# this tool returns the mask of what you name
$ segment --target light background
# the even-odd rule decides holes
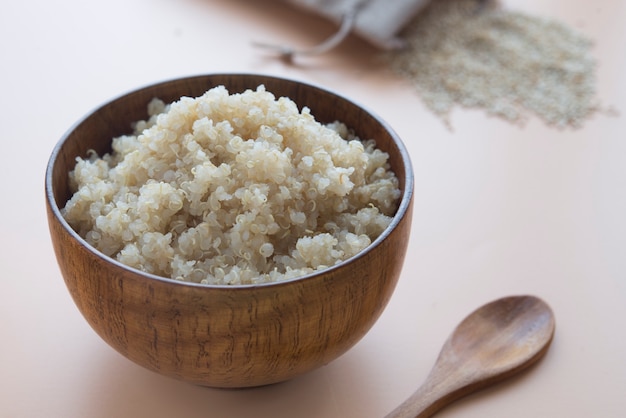
[[[626,408],[626,133],[626,2],[615,0],[588,2],[521,0],[504,1],[508,8],[557,19],[576,28],[595,41],[599,99],[622,114],[615,116],[597,115],[580,130],[554,130],[534,118],[523,129],[485,115],[480,111],[456,110],[452,116],[452,132],[422,104],[407,82],[393,75],[366,44],[355,38],[323,57],[303,59],[295,67],[267,57],[250,47],[251,40],[282,41],[308,46],[333,30],[332,25],[272,1],[233,0],[109,0],[105,2],[37,0],[5,3],[0,14],[0,100],[1,138],[0,274],[0,417],[285,417],[382,417],[408,396],[425,377],[450,331],[465,315],[483,303],[505,295],[527,293],[538,295],[551,305],[558,319],[554,344],[540,365],[518,378],[465,399],[440,413],[439,417],[622,417]],[[99,339],[76,310],[60,276],[50,243],[44,209],[44,172],[50,152],[63,133],[90,110],[118,95],[149,83],[182,76],[218,72],[257,72],[300,79],[333,89],[368,107],[390,123],[406,143],[414,165],[416,179],[414,223],[404,272],[390,304],[370,333],[349,352],[328,366],[286,383],[258,389],[229,391],[201,388],[163,378],[129,362]]]

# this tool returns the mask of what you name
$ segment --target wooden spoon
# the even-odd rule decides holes
[[[433,368],[423,385],[396,409],[385,418],[425,418],[431,416],[445,406],[466,395],[509,377],[528,367],[540,359],[547,351],[554,335],[555,325],[554,315],[548,305],[537,297],[529,296],[514,296],[500,299],[483,306],[472,313],[460,323],[445,343]]]

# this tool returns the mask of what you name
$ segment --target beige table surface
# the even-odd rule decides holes
[[[467,398],[442,412],[439,417],[626,417],[626,33],[626,1],[573,2],[566,0],[506,0],[508,8],[555,18],[579,29],[595,41],[599,99],[621,111],[621,116],[598,115],[579,130],[557,131],[534,119],[522,128],[486,116],[480,111],[455,110],[451,132],[423,106],[417,94],[373,58],[373,50],[355,38],[324,57],[303,59],[294,67],[263,55],[249,47],[252,39],[310,44],[333,30],[329,24],[270,2],[211,0],[111,0],[100,2],[69,0],[5,2],[0,13],[0,114],[2,125],[0,232],[2,286],[0,290],[0,417],[382,417],[413,391],[426,375],[448,333],[471,309],[503,295],[530,293],[546,299],[558,316],[555,341],[542,364],[519,378]],[[230,391],[201,388],[164,378],[129,362],[99,339],[73,305],[56,265],[48,235],[43,196],[44,170],[52,147],[75,121],[104,101],[148,83],[192,74],[233,71],[282,75],[327,86],[363,104],[386,119],[406,142],[416,170],[415,216],[407,261],[394,297],[372,331],[345,355],[323,368],[284,384],[248,390]]]

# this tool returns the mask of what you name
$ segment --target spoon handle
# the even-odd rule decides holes
[[[440,402],[440,396],[434,392],[426,384],[422,386],[394,410],[388,414],[385,418],[427,418],[431,416],[444,406],[445,403]]]
[[[425,382],[408,398],[394,410],[388,414],[385,418],[427,418],[432,416],[446,405],[470,392],[474,389],[474,383],[468,380],[467,376],[462,376],[455,367],[448,363],[444,360],[440,359]]]

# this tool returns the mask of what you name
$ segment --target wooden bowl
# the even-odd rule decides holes
[[[65,134],[53,151],[48,164],[45,181],[46,202],[50,233],[60,269],[73,300],[92,328],[111,346],[129,359],[153,371],[200,385],[226,388],[258,386],[283,381],[325,365],[345,352],[364,336],[376,321],[391,297],[401,271],[409,237],[412,207],[413,177],[409,156],[399,138],[385,122],[351,101],[321,88],[295,81],[260,75],[231,74],[199,76],[169,81],[139,89],[109,102],[86,116]],[[403,192],[399,208],[391,224],[373,244],[361,253],[325,271],[278,283],[238,286],[211,286],[175,281],[148,274],[126,266],[98,252],[76,233],[62,217],[60,210],[71,196],[68,177],[77,156],[85,156],[91,148],[101,154],[110,151],[112,138],[129,132],[131,122],[147,118],[146,105],[154,96],[171,103],[184,95],[194,97],[217,85],[224,85],[233,93],[256,87],[263,84],[278,97],[287,96],[301,106],[308,106],[315,117],[322,122],[343,121],[362,138],[376,138],[378,148],[390,153],[390,162],[399,179]]]

